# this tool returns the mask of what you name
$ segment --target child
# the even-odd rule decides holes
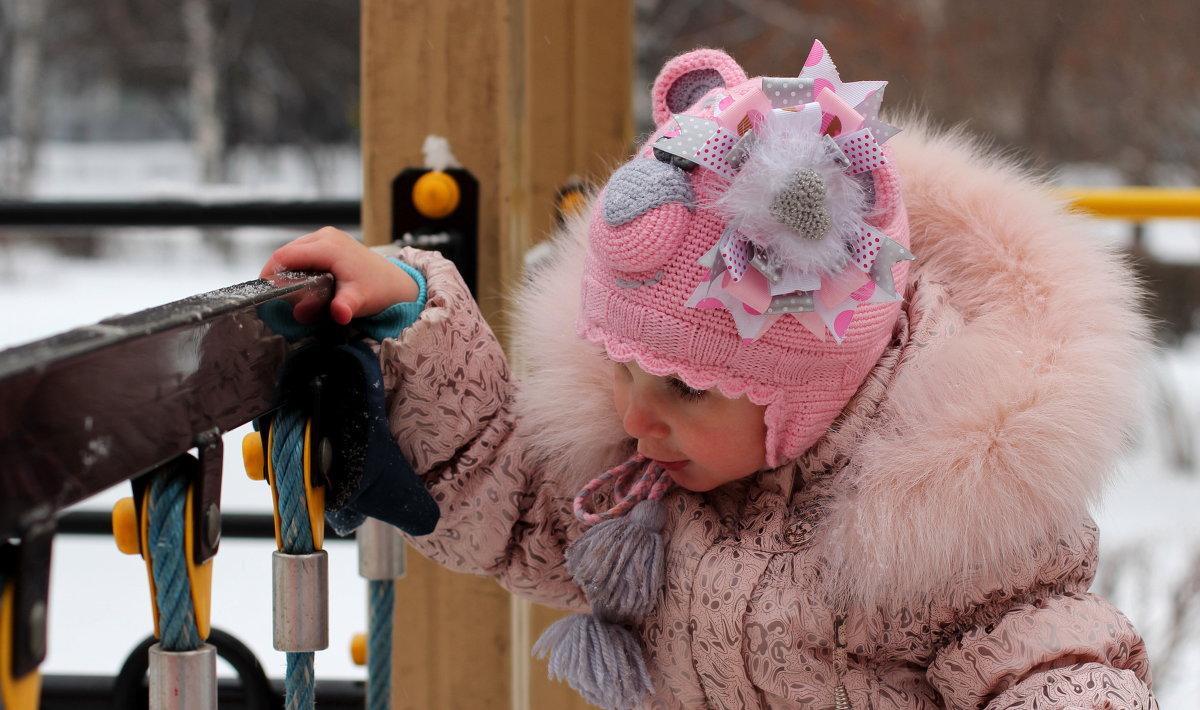
[[[452,569],[490,575],[522,597],[583,612],[553,626],[536,647],[589,701],[606,708],[1155,708],[1144,644],[1123,615],[1087,590],[1095,572],[1097,532],[1087,513],[1135,415],[1138,363],[1149,347],[1130,274],[1040,185],[954,136],[933,137],[912,126],[899,135],[878,117],[884,82],[843,83],[819,42],[798,79],[749,79],[731,58],[715,49],[694,51],[666,63],[652,90],[656,132],[559,238],[556,258],[531,274],[517,301],[515,346],[530,376],[518,392],[501,351],[451,265],[434,254],[403,249],[404,272],[335,230],[325,229],[279,249],[266,268],[333,270],[339,284],[331,312],[340,323],[425,296],[417,321],[380,343],[393,432],[442,508],[439,528],[413,545]]]

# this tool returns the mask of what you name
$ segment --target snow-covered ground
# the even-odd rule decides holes
[[[1169,456],[1168,421],[1160,407],[1122,463],[1107,497],[1095,512],[1102,531],[1103,565],[1097,587],[1106,589],[1146,636],[1160,679],[1158,687],[1162,708],[1200,708],[1200,479],[1200,471],[1179,471]],[[238,230],[232,253],[223,253],[206,243],[197,230],[125,230],[106,239],[100,259],[69,259],[30,242],[0,244],[0,347],[13,346],[119,313],[127,313],[253,278],[272,248],[299,233],[274,230]],[[122,556],[108,538],[63,537],[56,542],[53,566],[49,656],[43,668],[46,673],[116,673],[127,652],[150,631],[150,608],[144,568],[139,559]],[[38,192],[47,198],[194,196],[186,151],[172,146],[141,148],[122,147],[67,150],[56,146]],[[273,677],[283,676],[283,654],[271,649],[269,559],[272,541],[224,540],[214,576],[213,624],[230,630],[250,646]],[[365,630],[365,584],[357,576],[354,545],[335,541],[330,544],[332,608],[330,649],[317,655],[318,678],[364,678],[364,672],[351,664],[347,650],[351,635]],[[1200,435],[1200,336],[1160,355],[1150,386],[1171,395],[1175,421],[1183,421],[1182,437],[1191,445]],[[248,185],[215,191],[221,195],[303,197],[321,192],[304,177],[303,160],[278,156],[274,176],[266,167],[245,168]],[[227,434],[223,508],[230,511],[269,511],[269,493],[264,484],[243,477],[239,451],[245,429]],[[1150,225],[1148,244],[1157,254],[1174,261],[1200,263],[1200,224],[1164,220]],[[336,175],[328,181],[337,197],[357,195],[357,165],[330,159]],[[89,509],[106,509],[127,491],[121,485],[83,504]],[[1191,616],[1178,611],[1175,598],[1191,594]],[[1113,223],[1104,229],[1108,239],[1121,240],[1125,227]],[[1171,652],[1172,635],[1181,632],[1182,642]]]

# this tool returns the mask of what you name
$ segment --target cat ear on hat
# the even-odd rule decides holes
[[[712,89],[720,87],[732,87],[747,81],[746,73],[735,60],[723,51],[712,49],[699,49],[680,55],[670,60],[663,66],[654,82],[651,94],[653,117],[656,126],[662,126],[673,114],[682,112],[694,104]]]

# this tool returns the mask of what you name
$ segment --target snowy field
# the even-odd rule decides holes
[[[1200,336],[1182,346],[1162,352],[1146,385],[1170,394],[1174,413],[1170,421],[1160,406],[1131,447],[1103,503],[1094,511],[1102,532],[1102,572],[1098,584],[1133,620],[1147,639],[1158,677],[1157,690],[1163,709],[1200,709],[1200,471],[1180,470],[1169,455],[1168,422],[1181,427],[1181,439],[1192,446],[1200,433]],[[270,250],[299,232],[257,229],[237,231],[233,250],[216,250],[194,229],[145,229],[110,234],[97,260],[70,259],[32,242],[0,243],[0,347],[12,346],[75,327],[254,278]],[[61,537],[57,540],[53,565],[49,655],[43,669],[47,673],[115,674],[130,649],[152,629],[145,569],[139,559],[121,555],[107,537]],[[53,150],[37,192],[44,198],[98,198],[197,197],[187,151],[176,145]],[[273,677],[283,676],[284,657],[271,648],[269,559],[273,541],[224,540],[214,574],[213,625],[229,630],[249,645]],[[325,186],[305,177],[311,162],[290,154],[273,155],[260,165],[247,159],[239,171],[241,186],[203,192],[200,197],[355,197],[358,193],[358,168],[352,150],[327,153]],[[331,593],[330,649],[317,655],[317,678],[364,678],[366,673],[349,662],[349,637],[366,629],[366,584],[357,577],[355,546],[335,541],[330,543]],[[269,490],[243,476],[239,450],[243,430],[227,434],[223,509],[269,512]],[[1150,224],[1148,246],[1171,261],[1200,263],[1200,224],[1166,221]],[[87,509],[107,509],[129,489],[121,485],[83,504]],[[1103,238],[1120,241],[1126,228],[1109,224]],[[1087,184],[1086,180],[1072,174],[1072,182]]]

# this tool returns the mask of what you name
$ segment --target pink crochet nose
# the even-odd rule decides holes
[[[591,218],[590,237],[593,253],[605,265],[617,271],[632,274],[641,274],[655,271],[669,261],[678,249],[687,233],[691,220],[691,212],[681,203],[671,203],[653,209],[626,223],[613,227],[607,223],[600,209],[594,211]]]

